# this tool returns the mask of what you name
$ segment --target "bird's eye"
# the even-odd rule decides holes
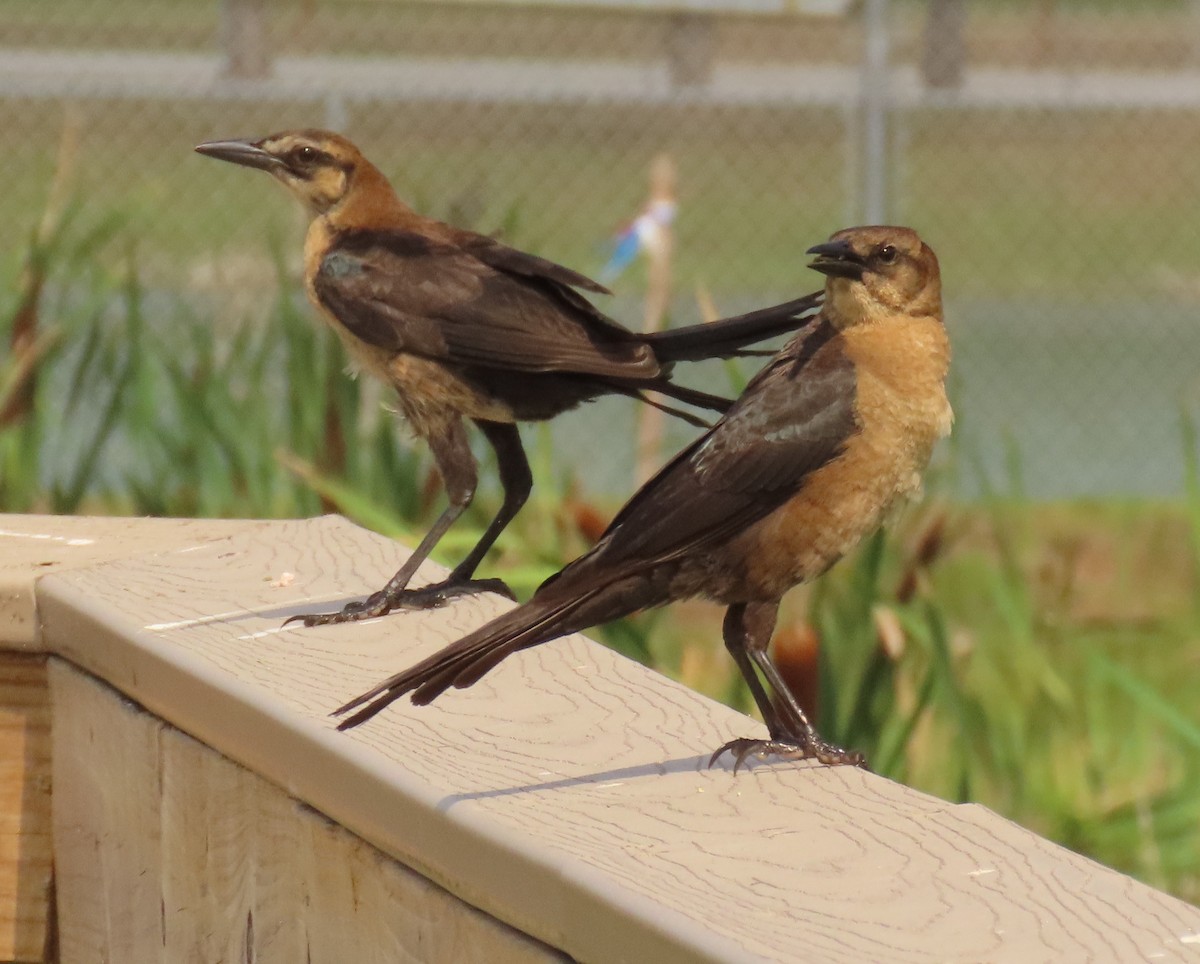
[[[885,264],[891,264],[896,261],[898,254],[897,249],[892,245],[888,244],[881,247],[877,253],[878,259]]]
[[[310,146],[301,146],[293,151],[292,155],[295,160],[304,164],[310,164],[317,160],[318,155],[318,151],[314,148]]]

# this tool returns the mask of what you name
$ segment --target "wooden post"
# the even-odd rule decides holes
[[[665,44],[669,74],[672,86],[676,88],[706,85],[712,77],[715,44],[714,39],[714,18],[711,13],[687,11],[672,14],[667,18]]]
[[[922,46],[921,68],[925,85],[940,89],[952,89],[962,87],[966,58],[966,50],[964,34],[967,12],[965,0],[930,0],[929,11],[925,24]]]
[[[271,58],[266,36],[265,0],[223,0],[220,23],[221,45],[226,55],[225,72],[230,77],[240,79],[263,79],[271,74]]]
[[[53,935],[51,904],[53,880],[53,859],[51,833],[50,720],[45,657],[0,651],[0,961],[42,962],[51,960]]]
[[[643,327],[646,332],[661,330],[669,308],[672,284],[672,264],[674,243],[673,224],[676,202],[676,168],[672,157],[665,152],[655,157],[651,165],[649,198],[646,209],[658,226],[654,243],[647,246],[647,291],[644,303]],[[665,413],[648,406],[641,406],[638,410],[635,437],[635,484],[639,486],[645,482],[657,471],[661,460]]]

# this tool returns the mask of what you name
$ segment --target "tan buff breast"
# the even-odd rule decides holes
[[[748,560],[741,591],[753,598],[777,599],[793,585],[819,575],[876,528],[897,500],[920,493],[921,476],[937,440],[950,431],[952,413],[943,387],[949,363],[949,346],[941,323],[928,317],[845,331],[846,349],[856,368],[856,413],[859,429],[840,456],[810,475],[798,495],[744,533],[733,556]]]
[[[337,318],[324,308],[317,296],[314,285],[321,260],[328,249],[332,232],[327,219],[320,217],[313,220],[306,235],[304,250],[304,267],[305,289],[309,299],[324,321],[339,337],[348,352],[354,370],[367,372],[387,382],[392,382],[388,368],[393,353],[369,344],[354,336]]]
[[[457,415],[497,422],[514,422],[512,411],[505,405],[494,400],[441,364],[412,355],[397,353],[387,363],[388,378],[398,392],[401,408],[418,434],[427,434],[427,427],[432,428]]]

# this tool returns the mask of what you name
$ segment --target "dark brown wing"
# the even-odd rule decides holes
[[[855,374],[840,337],[826,321],[802,332],[754,379],[728,413],[711,430],[678,455],[633,496],[617,516],[588,559],[605,567],[635,561],[655,564],[720,543],[780,506],[800,489],[806,476],[836,457],[858,429],[854,412]]]
[[[363,231],[341,234],[323,259],[313,284],[318,298],[355,336],[371,344],[455,364],[524,372],[566,372],[631,379],[653,378],[661,372],[652,351],[567,286],[576,276],[572,271],[497,244],[474,243],[471,249],[430,239],[410,231]]]
[[[505,272],[551,281],[569,288],[579,288],[602,294],[612,294],[608,288],[582,274],[551,261],[508,246],[493,238],[467,231],[458,231],[454,237],[457,245],[485,263]]]

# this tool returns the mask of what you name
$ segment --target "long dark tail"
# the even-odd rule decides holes
[[[823,292],[817,292],[798,299],[738,316],[711,322],[646,334],[642,336],[652,347],[660,362],[689,361],[738,356],[745,347],[775,336],[796,330],[809,320],[821,304]]]
[[[499,616],[476,631],[374,687],[334,711],[335,716],[358,710],[339,724],[339,731],[356,727],[411,691],[413,704],[426,705],[451,687],[464,688],[471,686],[512,653],[627,614],[654,603],[648,581],[635,579],[604,584],[604,580],[585,579],[588,588],[573,592],[564,579],[547,583],[526,603]]]
[[[673,383],[668,375],[650,383],[616,384],[616,390],[628,395],[695,426],[707,429],[712,427],[710,422],[684,411],[651,398],[644,394],[648,389],[685,403],[720,413],[726,412],[733,403],[732,399]]]
[[[474,632],[407,669],[393,676],[334,711],[334,715],[339,716],[357,708],[363,707],[339,724],[338,730],[349,729],[369,719],[398,699],[411,692],[413,702],[420,705],[429,703],[453,685],[470,685],[511,653],[558,635],[553,628],[546,634],[548,624],[553,626],[565,607],[537,603],[536,598],[498,617]],[[457,682],[469,676],[469,682]]]

